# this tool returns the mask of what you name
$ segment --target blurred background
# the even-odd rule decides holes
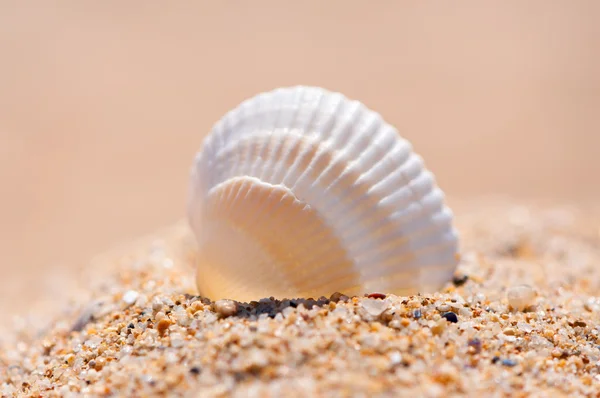
[[[135,1],[71,2],[41,2],[3,1],[0,5],[0,267],[2,274],[0,303],[15,305],[14,297],[34,296],[41,286],[59,282],[62,275],[85,265],[90,257],[183,218],[188,172],[193,157],[213,123],[243,99],[278,86],[308,84],[339,91],[381,113],[413,143],[450,198],[474,198],[498,193],[518,198],[551,198],[570,201],[588,201],[600,198],[600,1],[517,1],[498,2],[310,2],[212,3]]]

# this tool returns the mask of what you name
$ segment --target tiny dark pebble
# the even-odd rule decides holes
[[[456,314],[453,312],[447,312],[442,315],[443,319],[444,318],[449,322],[453,323],[457,323],[458,322],[458,318]]]
[[[338,302],[339,301],[341,296],[342,296],[342,293],[338,292],[334,292],[330,297],[330,301],[334,302]]]
[[[345,302],[349,300],[349,297],[339,292],[335,292],[330,296],[329,300],[333,302],[337,302],[341,301]]]
[[[453,284],[458,287],[464,285],[467,281],[469,277],[468,276],[463,274],[464,275],[455,275],[452,280]]]
[[[416,309],[413,313],[413,317],[416,319],[420,319],[422,317],[422,313],[420,309]]]
[[[330,302],[330,300],[324,297],[320,297],[317,302],[317,305],[321,306],[328,305]]]
[[[211,304],[211,300],[207,298],[203,297],[202,296],[201,301],[204,305],[209,305]]]
[[[517,362],[515,360],[509,359],[505,359],[501,362],[503,366],[513,367],[517,365]]]
[[[372,293],[367,296],[368,298],[381,299],[385,299],[386,297],[386,295],[381,293]]]
[[[305,300],[302,304],[309,310],[313,308],[316,303],[314,299],[312,298],[308,298],[310,299]]]
[[[200,367],[197,367],[195,366],[190,369],[190,373],[195,374],[193,375],[197,375],[200,374],[201,370]]]
[[[128,328],[131,329],[135,328],[135,325],[133,323],[129,323]]]
[[[494,356],[491,361],[494,365],[496,363],[501,359],[497,356]]]

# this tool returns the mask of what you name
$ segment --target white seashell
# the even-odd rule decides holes
[[[444,195],[409,142],[401,137],[395,128],[384,122],[379,114],[368,109],[361,103],[320,88],[300,86],[276,89],[249,99],[225,115],[214,127],[196,158],[192,173],[187,215],[199,245],[197,284],[201,293],[214,299],[227,298],[246,301],[272,296],[279,298],[327,296],[337,291],[350,295],[377,292],[405,295],[436,290],[449,280],[457,264],[458,236],[452,225],[453,215],[444,203]]]

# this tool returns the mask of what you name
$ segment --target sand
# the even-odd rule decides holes
[[[380,293],[362,297],[348,297],[337,291],[331,297],[279,300],[267,298],[247,304],[198,296],[193,283],[194,243],[184,221],[122,251],[96,258],[81,276],[73,277],[68,292],[52,301],[52,306],[39,307],[4,322],[0,352],[0,393],[4,396],[198,396],[204,397],[323,396],[427,396],[598,396],[600,389],[600,300],[596,297],[600,289],[600,211],[592,208],[538,204],[514,205],[499,201],[455,204],[462,241],[462,258],[453,280],[437,293],[402,297]]]

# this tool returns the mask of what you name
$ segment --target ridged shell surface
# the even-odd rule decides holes
[[[321,88],[298,86],[278,89],[249,98],[217,122],[197,156],[192,172],[188,216],[199,245],[197,282],[200,293],[213,299],[226,298],[249,301],[272,296],[279,298],[327,296],[337,291],[350,295],[374,292],[392,293],[400,295],[435,291],[450,279],[457,264],[458,238],[452,223],[452,214],[445,204],[444,195],[408,141],[401,137],[396,129],[382,120],[381,116],[359,102]]]

